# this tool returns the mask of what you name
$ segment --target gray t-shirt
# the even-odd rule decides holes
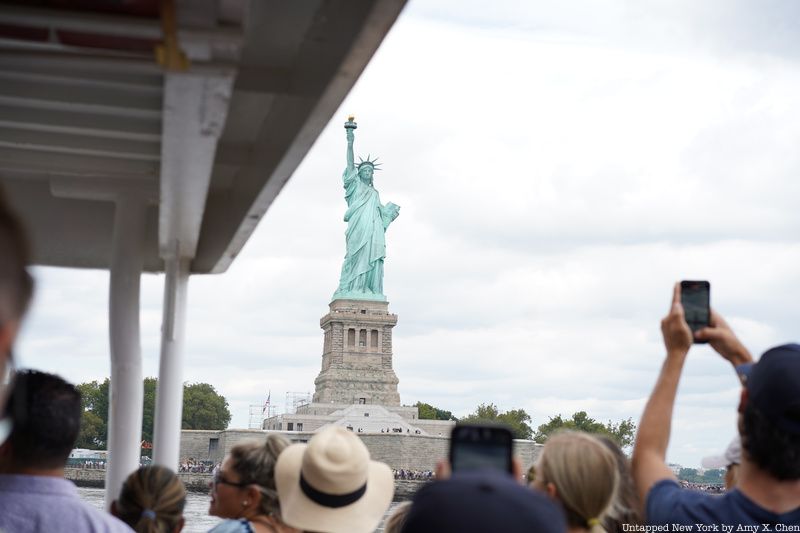
[[[96,509],[80,499],[76,488],[71,481],[60,478],[48,476],[4,475],[0,476],[0,531],[19,533],[129,533],[133,531],[126,524],[109,514]]]

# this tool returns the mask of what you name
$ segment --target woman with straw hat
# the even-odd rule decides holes
[[[394,492],[394,480],[390,468],[383,463],[370,460],[369,452],[361,440],[353,433],[341,427],[333,426],[316,433],[307,444],[294,444],[285,449],[278,458],[276,469],[276,483],[283,519],[286,524],[302,530],[323,533],[369,533],[375,530],[390,505]]]

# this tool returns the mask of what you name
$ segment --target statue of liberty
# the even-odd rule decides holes
[[[348,225],[346,231],[346,253],[343,264],[338,288],[334,294],[333,299],[354,299],[386,301],[383,291],[383,269],[386,252],[385,235],[386,228],[399,215],[399,206],[389,202],[385,206],[381,204],[378,191],[373,187],[373,175],[377,168],[376,159],[372,160],[368,157],[356,166],[353,153],[354,131],[357,126],[351,115],[345,125],[347,140],[347,166],[343,174],[343,184],[348,208],[343,218]]]

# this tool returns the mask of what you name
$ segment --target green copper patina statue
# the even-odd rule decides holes
[[[377,168],[376,160],[370,160],[369,156],[356,166],[353,153],[354,133],[357,125],[354,121],[354,117],[350,116],[345,124],[347,140],[347,166],[343,174],[343,183],[348,207],[343,220],[348,223],[346,234],[346,251],[338,288],[332,299],[353,299],[386,301],[383,291],[383,270],[386,246],[385,241],[385,230],[399,214],[399,206],[392,203],[381,204],[378,192],[373,186],[373,175]]]

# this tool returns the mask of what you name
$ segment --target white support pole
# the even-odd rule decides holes
[[[164,293],[161,352],[155,414],[153,459],[155,463],[174,470],[178,469],[182,418],[183,392],[182,372],[183,368],[183,351],[186,309],[186,302],[190,259],[177,257],[166,258],[166,275]]]
[[[111,504],[117,497],[125,478],[139,466],[143,407],[143,389],[139,317],[140,305],[140,281],[143,264],[143,253],[147,203],[144,199],[136,197],[119,197],[116,202],[111,259],[109,309],[111,361],[110,404],[108,427],[108,457],[106,475],[105,507],[109,509]]]
[[[196,252],[214,165],[217,143],[223,130],[233,87],[233,72],[222,72],[216,75],[204,75],[192,72],[168,72],[164,75],[164,86],[160,177],[159,244],[160,255],[165,261],[166,278],[165,282],[161,353],[154,425],[154,463],[176,470],[179,462],[183,398],[183,353],[186,298],[190,261]]]

